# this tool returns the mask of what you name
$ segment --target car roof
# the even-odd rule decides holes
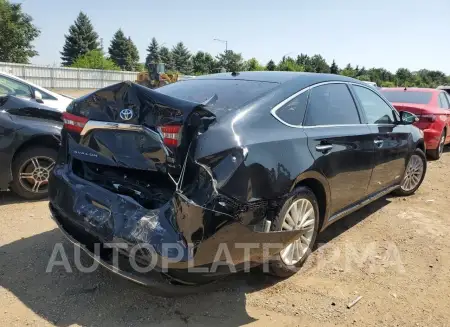
[[[382,91],[395,91],[414,92],[424,92],[439,93],[443,91],[441,90],[431,88],[427,88],[411,87],[407,87],[405,91],[405,87],[394,87],[392,88],[382,88]]]
[[[198,76],[195,80],[209,79],[210,80],[214,79],[216,80],[220,79],[227,80],[247,80],[265,82],[281,83],[292,82],[302,82],[302,84],[312,84],[329,81],[341,81],[362,83],[361,81],[341,75],[317,73],[299,72],[269,71],[253,71],[249,72],[229,73],[222,73]]]
[[[3,75],[10,78],[22,83],[29,85],[36,88],[36,89],[41,90],[46,93],[47,93],[52,96],[58,98],[56,99],[60,99],[60,95],[45,88],[41,86],[35,84],[27,80],[25,80],[16,76],[12,74],[10,74],[4,71],[0,71],[0,75]]]

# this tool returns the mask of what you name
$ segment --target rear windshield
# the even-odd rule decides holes
[[[233,109],[237,108],[269,91],[279,85],[278,83],[257,81],[237,80],[224,80],[193,79],[189,80],[181,81],[156,89],[159,92],[171,96],[194,102],[201,103],[208,101],[208,106],[226,109]]]
[[[432,92],[420,91],[405,91],[401,90],[397,91],[390,91],[382,90],[381,92],[385,97],[388,100],[392,103],[400,103],[423,104],[429,104],[431,100],[432,96]]]

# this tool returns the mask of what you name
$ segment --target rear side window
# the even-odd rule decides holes
[[[379,96],[374,92],[364,87],[354,85],[353,87],[357,96],[366,115],[369,124],[392,124],[395,122],[392,108]]]
[[[348,88],[345,84],[326,84],[311,89],[310,93],[305,126],[328,125],[359,124],[360,120],[356,106],[352,96]]]
[[[156,91],[166,95],[193,102],[202,103],[208,100],[208,106],[223,109],[235,109],[273,89],[279,85],[278,83],[255,81],[224,79],[195,79],[181,81],[156,89]]]
[[[449,103],[445,94],[444,93],[440,93],[439,96],[439,102],[440,108],[445,109],[449,109]]]
[[[285,104],[275,112],[275,115],[284,122],[291,125],[302,125],[306,108],[308,97],[309,92],[305,91]]]
[[[393,91],[383,90],[381,92],[388,101],[392,103],[400,103],[423,104],[429,104],[432,98],[432,92],[419,91],[397,90]]]

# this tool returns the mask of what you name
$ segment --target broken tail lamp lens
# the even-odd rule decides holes
[[[62,115],[63,120],[64,124],[64,129],[74,132],[78,133],[82,133],[81,132],[88,121],[88,118],[75,115],[65,112]]]
[[[177,125],[164,125],[159,128],[162,135],[163,136],[164,144],[168,146],[175,147],[179,145],[180,144],[181,136],[181,126]]]

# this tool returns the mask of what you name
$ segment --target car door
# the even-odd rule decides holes
[[[395,109],[388,104],[378,93],[368,87],[357,84],[352,84],[352,89],[364,114],[369,127],[372,132],[373,140],[375,147],[374,167],[368,191],[371,194],[382,190],[395,184],[399,184],[403,175],[408,157],[409,151],[409,127],[407,126],[398,124],[399,118],[398,114]]]
[[[346,83],[332,82],[311,87],[304,124],[304,130],[308,138],[308,147],[315,160],[314,169],[320,171],[328,180],[331,192],[331,203],[330,214],[333,215],[365,197],[373,167],[374,146],[370,129],[367,125],[361,123],[360,114],[350,91]]]
[[[29,86],[28,85],[17,81],[13,79],[8,78],[4,76],[0,75],[0,96],[11,95],[23,98],[30,100],[34,97],[32,97],[32,92]]]

